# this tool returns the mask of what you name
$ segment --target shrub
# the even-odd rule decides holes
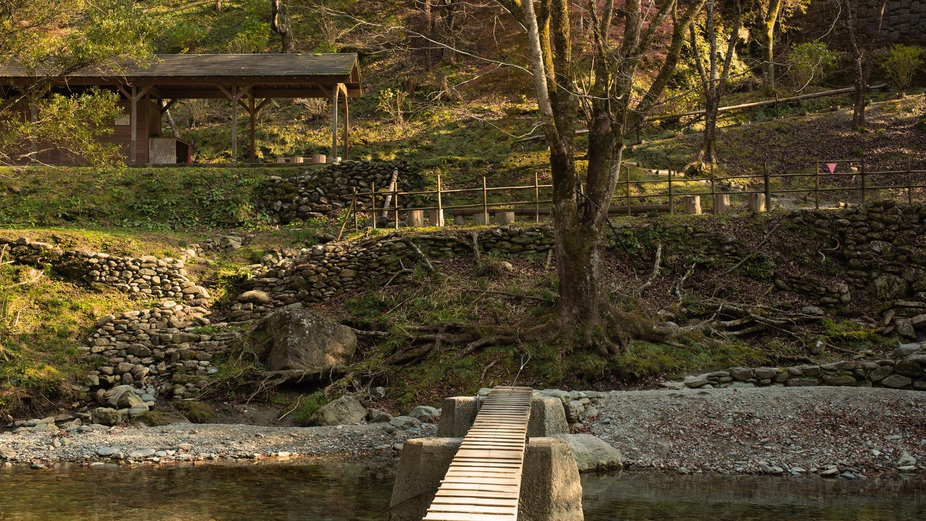
[[[821,80],[825,72],[836,63],[838,56],[836,52],[828,48],[824,42],[806,42],[793,47],[790,52],[790,73],[796,90],[801,90],[809,85],[817,83]]]
[[[883,56],[881,65],[894,83],[901,89],[906,89],[911,86],[914,74],[923,64],[926,57],[926,50],[920,47],[897,44],[891,47]]]

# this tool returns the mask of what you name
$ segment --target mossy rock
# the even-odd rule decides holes
[[[136,423],[152,427],[172,424],[177,423],[185,423],[189,420],[184,416],[176,412],[155,410],[144,413],[137,417],[134,421]]]
[[[216,417],[216,411],[208,404],[203,402],[197,401],[178,400],[173,403],[177,410],[187,418],[190,422],[202,424],[215,422]]]

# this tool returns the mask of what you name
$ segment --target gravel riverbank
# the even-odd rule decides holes
[[[885,389],[834,387],[793,388],[764,387],[697,390],[616,391],[602,394],[596,405],[600,415],[586,423],[587,429],[620,449],[627,467],[683,472],[759,473],[768,474],[817,474],[855,478],[926,470],[926,393]],[[89,463],[109,460],[158,462],[334,456],[359,457],[394,453],[406,439],[433,436],[437,427],[398,418],[391,423],[351,426],[303,428],[216,424],[176,424],[158,427],[110,427],[79,425],[51,432],[0,432],[0,462],[42,465],[63,461]]]

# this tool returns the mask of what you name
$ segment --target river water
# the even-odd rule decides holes
[[[67,520],[143,520],[174,521],[229,520],[252,521],[301,520],[312,521],[385,520],[395,471],[393,463],[378,460],[367,463],[326,461],[318,464],[213,464],[197,466],[131,467],[112,465],[97,467],[60,466],[46,470],[32,470],[24,467],[0,468],[0,521]],[[587,521],[621,520],[752,521],[816,520],[825,521],[905,521],[926,520],[926,478],[918,476],[880,480],[826,480],[818,477],[796,478],[737,476],[728,477],[626,472],[609,475],[583,476],[584,504]]]

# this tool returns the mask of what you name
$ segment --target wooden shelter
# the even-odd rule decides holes
[[[169,158],[172,145],[176,147],[177,162],[185,162],[175,138],[161,138],[161,117],[177,101],[187,99],[228,99],[232,106],[231,159],[236,163],[238,152],[238,116],[240,108],[248,115],[250,122],[250,161],[255,162],[255,118],[269,100],[280,98],[324,98],[330,100],[332,109],[332,135],[330,158],[347,157],[349,136],[349,98],[361,96],[362,91],[358,57],[351,53],[289,53],[285,54],[173,55],[157,55],[153,62],[144,66],[130,65],[118,71],[89,67],[59,77],[51,78],[51,90],[58,92],[76,92],[93,87],[111,89],[121,94],[125,116],[114,122],[114,133],[106,139],[118,143],[131,165],[170,162],[163,159],[165,148]],[[16,65],[0,65],[0,96],[7,97],[23,91],[25,86],[50,79],[38,74],[29,74]],[[47,152],[40,160],[49,163],[71,162],[61,153]],[[344,132],[339,146],[339,130]]]

